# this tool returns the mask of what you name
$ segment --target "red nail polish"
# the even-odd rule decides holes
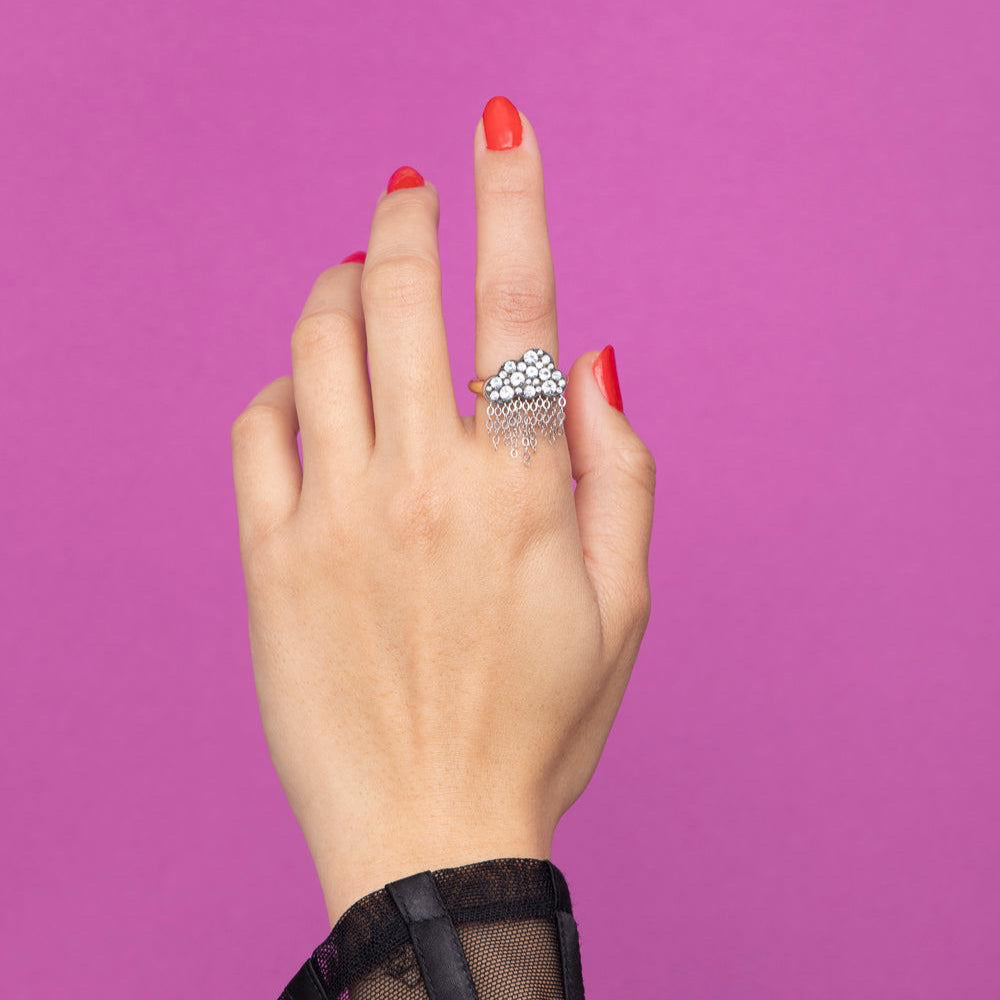
[[[593,373],[599,389],[608,403],[620,412],[623,412],[622,398],[616,363],[614,348],[609,344],[599,354],[593,364]]]
[[[387,186],[387,193],[391,193],[398,190],[424,186],[425,182],[423,176],[414,168],[410,166],[401,166],[390,176]]]
[[[366,259],[366,251],[360,250],[352,253],[345,257],[341,262],[342,264],[349,263],[364,263]]]
[[[495,96],[487,103],[483,112],[484,131],[487,147],[492,150],[506,150],[520,146],[522,139],[522,122],[517,109],[514,104],[505,97]]]

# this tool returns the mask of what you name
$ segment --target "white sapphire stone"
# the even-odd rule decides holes
[[[503,404],[561,396],[566,384],[566,377],[555,365],[550,355],[539,347],[524,352],[521,358],[504,362],[495,376],[488,379],[484,385],[483,394],[490,402]]]

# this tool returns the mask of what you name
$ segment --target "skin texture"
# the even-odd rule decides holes
[[[316,864],[332,921],[363,894],[413,872],[502,856],[548,857],[555,825],[592,775],[624,691],[648,615],[647,557],[655,478],[652,457],[595,378],[596,350],[579,358],[569,374],[566,439],[542,444],[529,468],[489,443],[482,399],[474,419],[462,419],[455,406],[442,318],[437,240],[438,196],[430,182],[382,194],[375,207],[366,261],[350,260],[320,274],[291,337],[292,374],[265,387],[233,424],[233,456],[255,675],[265,732],[274,762]],[[538,345],[558,357],[554,291],[538,145],[531,124],[521,115],[521,144],[489,150],[481,122],[474,138],[478,228],[476,365],[481,376]]]

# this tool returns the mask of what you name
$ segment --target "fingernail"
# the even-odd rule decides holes
[[[410,166],[400,166],[390,177],[387,186],[387,194],[401,189],[414,188],[424,186],[425,182],[423,176],[414,168]]]
[[[495,96],[487,103],[483,112],[484,131],[487,147],[492,150],[506,150],[520,146],[522,139],[522,123],[517,109],[511,101],[502,96]]]
[[[342,264],[351,263],[364,263],[366,259],[366,251],[360,250],[351,253],[341,261]]]
[[[593,363],[593,373],[599,389],[608,403],[620,412],[623,412],[622,396],[618,376],[614,348],[609,344],[599,354]]]

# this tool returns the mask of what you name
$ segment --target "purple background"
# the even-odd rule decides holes
[[[261,384],[288,369],[288,334],[314,273],[364,244],[372,201],[396,165],[412,162],[440,187],[447,319],[458,381],[471,370],[473,240],[471,136],[482,102],[496,91],[510,95],[533,120],[545,150],[564,360],[611,340],[617,347],[627,412],[658,454],[660,490],[653,556],[654,617],[623,711],[591,790],[565,820],[556,847],[576,897],[590,997],[710,1000],[992,1000],[1000,995],[1000,541],[997,58],[999,18],[995,2],[749,2],[456,4],[145,2],[7,3],[0,46],[0,254],[4,291],[0,396],[3,720],[0,962],[4,996],[167,997],[272,997],[326,929],[317,881],[264,750],[249,666],[229,469],[228,423]]]

